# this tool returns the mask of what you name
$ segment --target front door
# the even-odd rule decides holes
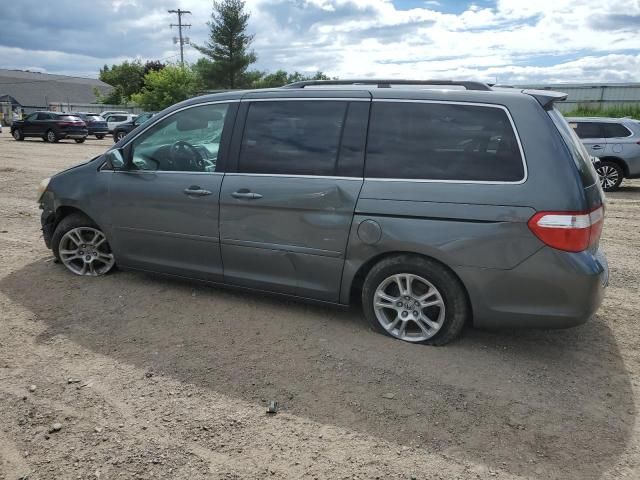
[[[242,103],[239,125],[245,117],[244,128],[234,139],[237,156],[233,171],[225,176],[221,193],[221,239],[225,282],[239,285],[329,301],[337,302],[349,231],[357,199],[362,185],[363,155],[369,100],[355,101],[339,100],[273,100]]]
[[[131,141],[124,149],[124,156],[128,161],[126,170],[113,172],[110,184],[110,194],[113,248],[119,264],[135,268],[215,281],[222,280],[218,225],[219,217],[219,195],[223,177],[222,161],[237,103],[214,103],[186,108],[160,120]]]

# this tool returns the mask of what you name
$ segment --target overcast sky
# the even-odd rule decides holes
[[[247,0],[247,7],[251,14],[250,29],[255,35],[253,47],[259,59],[254,68],[267,71],[280,69],[310,72],[321,70],[332,76],[347,77],[440,78],[475,79],[505,83],[540,82],[605,82],[640,81],[640,0],[452,0]],[[171,39],[178,33],[168,26],[177,20],[166,10],[179,7],[193,12],[185,20],[194,25],[186,33],[195,44],[206,41],[211,2],[204,0],[58,0],[52,1],[20,0],[18,6],[0,5],[0,68],[13,68],[92,77],[96,77],[101,66],[136,58],[174,62],[179,60],[178,48]],[[187,46],[185,56],[190,63],[198,59],[199,53]]]

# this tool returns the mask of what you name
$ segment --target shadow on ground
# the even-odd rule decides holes
[[[95,352],[250,402],[278,399],[284,410],[321,422],[351,429],[458,458],[525,475],[542,472],[545,478],[596,478],[620,456],[630,438],[635,417],[631,386],[614,339],[606,324],[597,317],[585,326],[565,331],[485,332],[470,330],[462,340],[443,349],[405,344],[368,331],[357,310],[348,311],[307,305],[249,293],[214,289],[207,286],[119,271],[104,278],[85,279],[68,274],[62,266],[40,260],[0,280],[0,290],[35,314],[49,326],[39,341],[61,334]]]

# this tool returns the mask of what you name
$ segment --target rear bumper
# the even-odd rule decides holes
[[[604,255],[599,251],[594,255],[588,252],[574,253],[563,252],[545,247],[512,270],[501,270],[458,267],[456,271],[467,288],[472,306],[475,326],[487,328],[565,328],[584,323],[591,318],[601,305],[609,279],[608,263]]]

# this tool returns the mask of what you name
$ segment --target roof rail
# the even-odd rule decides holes
[[[379,88],[389,88],[393,85],[427,85],[450,86],[462,86],[469,90],[478,90],[489,91],[492,89],[485,83],[474,81],[433,80],[405,80],[407,79],[398,80],[361,79],[362,80],[316,80],[302,81],[289,84],[282,87],[287,89],[304,88],[310,86],[323,86],[346,85],[375,85]]]

